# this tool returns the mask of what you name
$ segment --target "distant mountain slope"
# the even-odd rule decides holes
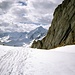
[[[47,30],[45,29],[41,26],[37,28],[28,33],[28,38],[31,39],[36,39],[36,40],[41,38],[41,37],[46,35]]]
[[[40,41],[34,41],[34,43],[32,45],[33,48],[37,48],[48,49],[54,48],[59,46],[70,45],[75,44],[75,0],[64,0],[62,4],[58,5],[58,6],[55,10],[53,17],[54,15],[54,17],[52,21],[51,26],[48,31],[47,36]]]
[[[1,40],[2,44],[12,46],[23,46],[25,44],[30,44],[35,38],[36,40],[40,39],[46,35],[47,31],[46,29],[45,29],[41,26],[29,32],[5,32],[7,33],[3,32],[5,33],[0,33],[0,42]]]

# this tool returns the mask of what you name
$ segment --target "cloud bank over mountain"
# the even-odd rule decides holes
[[[21,23],[28,24],[28,25],[30,24],[41,25],[39,24],[43,25],[47,25],[51,23],[52,17],[53,12],[57,5],[61,3],[63,0],[0,0],[0,25],[4,24],[2,25],[7,26],[8,26]]]

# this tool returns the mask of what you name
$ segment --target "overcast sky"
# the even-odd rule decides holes
[[[0,23],[13,23],[14,25],[14,23],[18,24],[19,23],[34,24],[38,25],[39,24],[46,25],[50,24],[52,19],[52,15],[54,11],[54,10],[57,6],[58,4],[62,3],[63,0],[0,0]]]

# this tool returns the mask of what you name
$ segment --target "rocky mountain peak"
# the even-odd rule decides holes
[[[70,45],[75,44],[75,0],[65,0],[61,3],[63,4],[58,5],[58,6],[55,10],[53,15],[54,17],[52,21],[51,26],[48,31],[47,35],[41,40],[37,41],[34,41],[31,47],[34,48],[49,49],[54,48],[59,46]]]

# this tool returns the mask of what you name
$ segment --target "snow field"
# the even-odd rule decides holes
[[[71,46],[67,46],[54,49],[50,50],[45,50],[35,49],[23,47],[14,47],[4,46],[0,46],[0,75],[75,75],[75,46],[73,45]]]

